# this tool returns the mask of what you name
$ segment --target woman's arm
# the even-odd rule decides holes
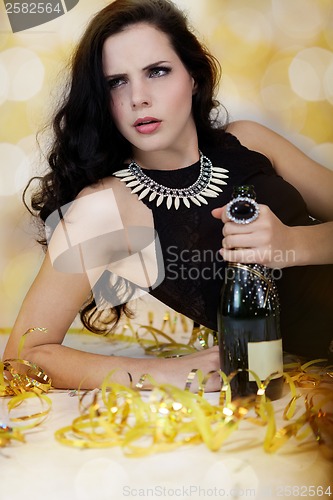
[[[43,327],[48,329],[47,334],[35,331],[26,335],[24,346],[21,357],[40,366],[51,377],[53,386],[57,388],[78,388],[82,383],[81,388],[90,389],[99,387],[104,378],[113,370],[117,370],[113,379],[128,386],[129,382],[128,371],[136,384],[142,374],[149,373],[159,382],[171,383],[184,388],[186,379],[191,369],[196,368],[201,369],[204,373],[219,369],[219,354],[217,348],[213,348],[180,358],[175,358],[163,360],[154,358],[132,358],[100,355],[77,350],[61,345],[66,333],[82,304],[90,292],[90,284],[86,274],[72,274],[60,272],[54,269],[47,255],[35,280],[24,301],[5,350],[3,359],[17,358],[19,343],[23,334],[32,327]],[[220,387],[218,377],[214,377],[209,384],[209,390],[216,390]]]
[[[268,157],[278,174],[297,189],[305,200],[310,215],[321,221],[333,221],[333,171],[324,167],[311,159],[295,146],[286,139],[273,131],[264,126],[254,122],[248,121],[239,121],[231,123],[228,130],[238,138],[242,144],[252,150],[260,152]]]
[[[278,174],[291,184],[300,192],[304,199],[311,215],[325,222],[319,225],[290,227],[283,224],[272,212],[267,206],[260,205],[260,218],[248,225],[238,225],[228,220],[225,207],[213,211],[213,215],[224,222],[222,255],[226,260],[246,262],[258,262],[271,267],[284,267],[314,264],[327,264],[333,262],[333,172],[325,168],[309,158],[291,143],[279,135],[263,126],[253,122],[242,121],[232,123],[227,129],[239,139],[242,144],[250,149],[260,152],[269,158]],[[280,259],[274,259],[278,254]]]

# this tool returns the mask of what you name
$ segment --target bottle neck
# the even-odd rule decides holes
[[[234,187],[232,195],[232,199],[235,199],[239,197],[243,197],[252,198],[250,199],[256,200],[256,194],[254,190],[254,186],[252,185],[244,185],[242,186],[238,186]]]

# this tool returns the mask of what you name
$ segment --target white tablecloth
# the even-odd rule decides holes
[[[173,452],[161,453],[142,458],[126,457],[121,448],[93,449],[75,449],[61,444],[53,437],[56,430],[71,423],[79,414],[77,396],[70,397],[68,392],[53,391],[49,394],[52,400],[51,413],[42,425],[26,433],[26,444],[13,441],[10,446],[0,449],[0,500],[59,500],[114,500],[141,498],[149,499],[164,498],[188,498],[192,499],[217,498],[248,498],[267,499],[288,496],[307,496],[329,499],[329,495],[321,495],[321,486],[326,492],[329,484],[333,495],[333,463],[323,458],[312,436],[304,441],[298,442],[293,438],[276,453],[271,455],[264,452],[263,445],[264,429],[244,421],[218,452],[212,452],[204,445],[185,446]],[[82,348],[106,353],[115,349],[104,339],[85,336],[80,340]],[[282,424],[282,412],[289,399],[287,395],[274,404],[279,424]],[[6,421],[8,398],[0,398],[0,421]],[[66,341],[69,346],[77,343],[77,337],[69,335]],[[207,394],[208,399],[215,402],[217,394]],[[2,334],[0,348],[0,354],[6,337]],[[118,344],[118,354],[125,352],[127,356],[132,351],[122,351]]]

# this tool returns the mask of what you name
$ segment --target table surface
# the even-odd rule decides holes
[[[0,500],[32,499],[63,500],[101,500],[135,498],[249,498],[266,499],[287,496],[311,496],[315,498],[331,498],[328,494],[320,494],[330,486],[333,499],[333,463],[323,457],[312,435],[300,442],[292,438],[275,454],[267,454],[263,449],[263,438],[266,430],[244,421],[217,452],[211,452],[204,444],[183,446],[174,451],[136,458],[126,456],[121,448],[91,449],[77,449],[66,446],[55,440],[54,434],[56,430],[71,424],[79,414],[77,395],[71,397],[69,391],[51,391],[52,408],[48,418],[37,428],[25,432],[26,443],[13,442],[5,448],[0,449]],[[93,335],[67,335],[66,344],[86,350],[111,354],[116,351],[118,355],[145,355],[137,346],[112,345],[107,339]],[[283,425],[282,412],[291,397],[287,394],[274,404],[278,425]],[[6,421],[8,398],[0,398],[0,421]],[[7,338],[3,333],[0,337],[0,355],[3,349]],[[206,394],[207,399],[211,402],[217,401],[217,394]]]

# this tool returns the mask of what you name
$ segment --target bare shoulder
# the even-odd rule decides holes
[[[293,162],[297,169],[305,165],[310,168],[320,169],[324,167],[313,160],[308,156],[287,138],[283,136],[271,129],[263,125],[253,121],[245,120],[231,122],[226,131],[233,134],[246,147],[252,150],[260,152],[269,158],[273,165],[279,173],[281,168],[285,165],[290,166]]]
[[[235,135],[244,146],[250,149],[261,153],[268,157],[276,170],[282,174],[283,166],[289,165],[293,162],[295,165],[304,164],[314,167],[318,165],[286,137],[263,125],[253,121],[243,120],[233,122],[228,126],[227,131]]]
[[[146,225],[153,226],[151,210],[139,200],[137,195],[133,195],[125,183],[120,181],[120,179],[113,176],[108,176],[97,183],[86,187],[80,193],[75,200],[81,203],[88,208],[85,212],[93,213],[95,217],[105,222],[106,217],[110,222],[110,217],[115,221],[121,221],[121,225]]]
[[[244,134],[247,135],[247,134],[252,132],[256,129],[263,126],[258,123],[250,120],[237,120],[233,122],[228,123],[227,132],[229,132],[237,137]]]
[[[87,223],[95,225],[97,221],[105,222],[105,217],[109,218],[111,214],[115,215],[115,209],[117,208],[114,185],[112,178],[108,178],[102,180],[97,183],[87,186],[82,189],[71,203],[66,212],[67,220],[74,222]]]
[[[77,200],[89,195],[100,193],[107,189],[117,189],[117,185],[116,178],[112,176],[111,176],[104,178],[97,182],[93,184],[91,184],[83,188],[79,193],[76,198]]]
[[[273,164],[275,163],[275,157],[279,150],[280,152],[282,147],[289,147],[293,145],[288,140],[269,128],[256,122],[248,120],[238,120],[240,121],[231,122],[228,126],[227,131],[237,137],[241,144],[250,149],[261,153],[268,157]]]
[[[308,156],[286,138],[272,130],[258,123],[249,120],[231,122],[226,131],[237,137],[241,144],[251,150],[259,152],[265,155],[271,162],[276,172],[297,189],[302,195],[311,213],[322,220],[331,220],[332,212],[333,171],[319,164]]]
[[[227,131],[235,135],[240,135],[244,137],[244,138],[249,137],[247,138],[255,137],[259,134],[263,134],[274,135],[278,137],[282,137],[271,129],[257,122],[249,120],[239,120],[228,123]]]
[[[228,124],[227,131],[238,137],[241,136],[248,137],[246,136],[250,135],[254,134],[262,129],[268,129],[262,125],[256,122],[249,120],[238,120],[232,122]]]

